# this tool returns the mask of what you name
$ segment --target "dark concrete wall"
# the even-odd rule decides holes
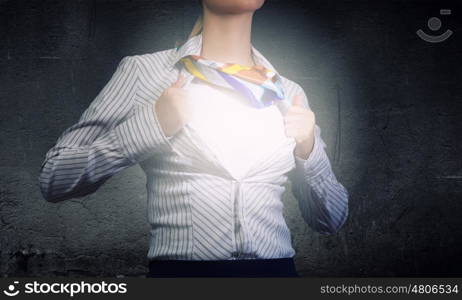
[[[335,173],[350,193],[350,213],[348,221],[338,234],[326,237],[315,232],[304,223],[291,192],[285,195],[285,216],[292,231],[298,271],[305,276],[461,276],[462,224],[461,100],[462,56],[461,5],[456,2],[432,1],[268,1],[254,18],[253,45],[270,59],[279,72],[302,85],[308,95],[322,132]],[[147,270],[148,230],[146,207],[145,177],[139,166],[126,169],[113,177],[92,195],[55,204],[46,202],[41,196],[37,182],[38,172],[46,152],[65,129],[75,123],[110,77],[122,56],[153,52],[169,48],[188,34],[199,11],[196,1],[0,1],[0,246],[0,275],[5,276],[71,275],[110,276],[143,276]],[[439,15],[440,8],[451,8],[454,14],[444,17],[442,30],[451,29],[455,34],[442,44],[430,44],[416,37],[416,29],[425,28],[430,17]]]

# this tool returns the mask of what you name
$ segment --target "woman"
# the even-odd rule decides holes
[[[92,193],[115,173],[139,163],[147,175],[148,219],[151,225],[148,277],[274,277],[297,277],[293,259],[295,252],[291,245],[291,236],[282,214],[282,197],[285,182],[290,178],[294,195],[298,201],[304,220],[316,231],[323,234],[335,234],[344,223],[348,214],[348,192],[336,179],[325,151],[325,146],[304,92],[299,85],[277,73],[267,59],[251,45],[251,25],[254,12],[263,5],[264,0],[202,0],[203,17],[196,24],[188,40],[180,47],[152,53],[124,57],[110,80],[83,114],[78,123],[65,130],[54,147],[47,152],[39,180],[43,196],[52,203]]]

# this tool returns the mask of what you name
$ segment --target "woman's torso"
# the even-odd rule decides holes
[[[291,243],[290,231],[284,219],[282,198],[287,180],[287,173],[295,167],[293,152],[295,141],[285,136],[282,115],[276,106],[260,109],[251,109],[219,91],[193,80],[184,88],[190,92],[194,116],[170,141],[174,151],[152,156],[140,164],[147,176],[148,220],[151,225],[151,237],[148,258],[198,260],[273,258],[292,257],[295,253]],[[152,105],[151,99],[157,99],[166,86],[153,89],[151,95],[146,91],[138,94],[137,104]],[[147,54],[139,56],[141,63],[148,67],[155,65],[155,56]],[[164,81],[173,82],[179,72],[173,69],[163,73]],[[286,80],[285,90],[287,96],[294,94],[296,87]],[[154,86],[159,83],[154,76],[147,78],[146,86]],[[235,120],[238,116],[244,121]]]

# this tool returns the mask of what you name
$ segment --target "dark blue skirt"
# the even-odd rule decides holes
[[[149,262],[149,272],[146,277],[301,277],[297,274],[293,258],[278,258],[274,259],[252,259],[230,260],[211,260],[213,261],[203,260],[198,261],[192,260],[158,260],[154,259]]]

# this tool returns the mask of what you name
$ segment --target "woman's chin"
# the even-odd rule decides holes
[[[256,11],[258,9],[264,4],[265,0],[202,0],[203,5],[204,5],[210,10],[215,13],[220,14],[237,14]]]

